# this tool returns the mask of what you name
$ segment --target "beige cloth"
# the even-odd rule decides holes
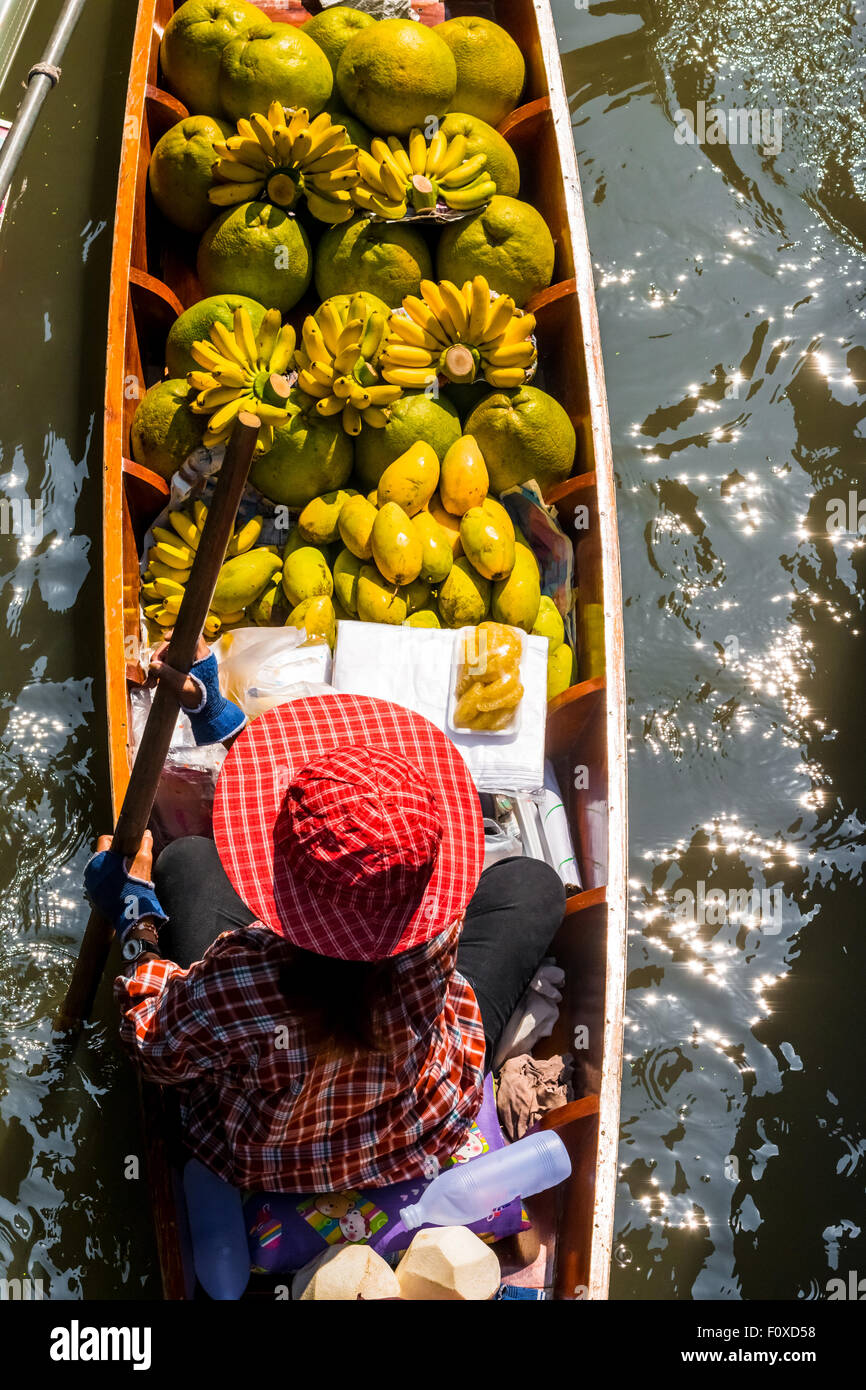
[[[526,1054],[507,1060],[501,1070],[496,1096],[499,1117],[504,1133],[511,1142],[518,1140],[550,1110],[561,1107],[573,1098],[571,1078],[573,1064],[571,1057],[558,1055],[548,1059],[539,1059]]]

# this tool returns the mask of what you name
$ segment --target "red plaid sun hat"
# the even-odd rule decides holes
[[[301,948],[323,955],[352,960],[380,960],[407,950],[440,933],[463,913],[477,885],[483,863],[483,829],[478,795],[465,761],[449,739],[426,719],[399,706],[374,698],[336,694],[289,701],[254,720],[232,746],[219,776],[214,807],[214,836],[220,859],[237,893],[260,921]]]

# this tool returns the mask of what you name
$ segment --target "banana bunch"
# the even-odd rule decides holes
[[[174,627],[209,508],[198,499],[190,507],[170,512],[168,518],[169,527],[153,527],[154,543],[148,554],[147,565],[141,587],[143,609],[148,622],[165,631]],[[244,553],[255,546],[262,532],[263,518],[257,515],[235,529],[226,551],[226,559]],[[221,616],[211,610],[204,625],[204,636],[209,639],[216,637],[222,626],[231,621],[240,621],[244,613]]]
[[[495,194],[497,185],[485,170],[486,154],[479,153],[466,160],[467,140],[460,133],[449,140],[440,129],[427,141],[422,131],[416,128],[409,134],[408,151],[396,136],[372,141],[370,154],[359,149],[356,160],[361,181],[351,190],[351,197],[356,206],[381,218],[398,219],[404,217],[410,205],[415,211],[435,208],[440,201],[456,211],[474,211]]]
[[[210,415],[203,441],[208,448],[227,442],[238,411],[248,410],[256,414],[262,423],[257,446],[258,451],[269,449],[273,441],[273,426],[286,421],[285,397],[288,393],[286,374],[293,360],[296,336],[291,325],[282,326],[279,310],[267,310],[257,336],[245,308],[235,309],[232,333],[219,320],[212,325],[209,340],[197,340],[192,344],[191,354],[202,370],[189,373],[187,379],[195,394],[189,402],[193,413]]]
[[[423,389],[441,374],[456,384],[473,383],[480,373],[491,386],[508,388],[522,385],[529,378],[538,358],[533,334],[536,322],[533,314],[517,309],[511,296],[493,294],[485,277],[479,274],[459,288],[450,281],[421,281],[421,297],[406,296],[402,310],[391,311],[379,360],[380,371],[387,382],[406,388]]]
[[[286,108],[278,101],[273,101],[266,116],[256,113],[237,122],[237,135],[213,146],[220,159],[214,167],[214,185],[209,191],[210,202],[223,207],[263,198],[282,208],[292,208],[302,194],[313,217],[335,225],[348,220],[355,211],[349,192],[361,179],[355,163],[357,148],[349,142],[346,127],[334,124],[325,111],[311,120],[306,108]]]
[[[383,384],[375,365],[386,327],[385,314],[371,309],[360,295],[350,300],[342,311],[330,301],[326,301],[315,314],[305,318],[301,334],[301,345],[295,355],[300,389],[315,399],[317,412],[326,417],[340,414],[343,429],[348,435],[357,436],[364,423],[382,429],[389,418],[389,408],[403,393],[399,384]]]

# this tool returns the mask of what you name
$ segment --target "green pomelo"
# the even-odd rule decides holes
[[[344,109],[339,102],[339,98],[332,97],[325,109],[330,115],[333,125],[342,125],[347,131],[348,137],[351,143],[361,149],[370,152],[373,134],[363,123]]]
[[[517,105],[525,81],[525,63],[519,47],[505,30],[491,20],[473,16],[454,17],[434,27],[433,32],[449,46],[456,62],[457,86],[450,108],[477,116],[495,126]]]
[[[480,153],[485,153],[487,162],[485,168],[495,182],[498,194],[516,198],[520,185],[520,171],[517,158],[512,148],[501,134],[485,121],[462,111],[452,111],[446,116],[440,127],[449,140],[462,133],[467,142],[465,158],[471,158]]]
[[[178,122],[164,134],[153,149],[149,169],[149,184],[154,200],[162,213],[177,227],[194,234],[203,233],[217,211],[207,196],[213,181],[212,171],[219,158],[212,147],[234,133],[231,125],[207,115],[195,115]]]
[[[315,402],[294,387],[287,400],[290,415],[287,423],[275,428],[273,447],[254,462],[250,475],[250,482],[272,502],[296,509],[302,508],[316,496],[343,487],[351,472],[353,457],[352,440],[342,429],[339,419],[321,417],[315,409]]]
[[[133,418],[130,432],[132,455],[135,461],[168,479],[201,444],[207,417],[194,414],[188,407],[189,389],[186,379],[167,379],[150,388],[140,402]]]
[[[549,229],[539,212],[528,203],[496,194],[485,207],[471,217],[448,225],[442,233],[437,252],[437,278],[450,280],[459,285],[482,273],[494,291],[512,296],[519,308],[550,283],[554,268],[555,248]]]
[[[457,70],[454,58],[448,45],[430,29],[415,21],[393,18],[363,29],[346,45],[338,63],[336,81],[340,95],[351,111],[373,130],[383,134],[407,135],[413,127],[422,127],[430,116],[442,117],[451,104],[456,90]]]
[[[534,478],[545,492],[571,474],[575,454],[576,440],[575,431],[567,413],[555,399],[538,388],[527,386],[513,390],[492,392],[477,405],[466,420],[466,432],[475,438],[484,458],[490,478],[490,491],[496,494]]]
[[[168,20],[160,46],[160,60],[165,83],[187,107],[191,113],[217,115],[221,110],[218,87],[220,64],[224,47],[261,23],[263,14],[257,7],[242,0],[187,0]]]
[[[421,441],[428,443],[434,450],[441,464],[450,446],[461,436],[460,423],[454,406],[443,396],[436,400],[423,393],[404,394],[391,408],[390,418],[384,428],[363,430],[357,438],[355,448],[356,471],[364,489],[376,488],[386,467],[403,454],[414,443]]]
[[[191,347],[194,342],[202,340],[209,341],[210,330],[215,322],[221,322],[227,329],[233,330],[235,309],[241,307],[245,308],[251,320],[253,332],[257,334],[265,314],[265,308],[256,301],[239,294],[215,295],[198,301],[177,318],[169,331],[165,348],[166,367],[170,376],[180,378],[190,372],[204,370],[191,355]]]
[[[346,46],[359,31],[376,23],[373,17],[361,11],[345,6],[338,5],[330,7],[308,20],[301,26],[305,35],[314,40],[325,54],[335,75],[339,60]]]
[[[360,290],[371,293],[393,308],[399,306],[407,294],[419,295],[421,280],[432,277],[432,262],[426,242],[419,232],[399,223],[374,223],[360,214],[347,223],[329,228],[320,239],[316,254],[315,276],[316,290],[322,300],[338,294],[351,294]]]
[[[333,76],[327,58],[318,45],[296,26],[283,23],[272,23],[262,16],[261,22],[241,37],[226,46],[222,54],[219,77],[219,96],[221,110],[234,121],[256,112],[266,114],[272,101],[279,100],[286,108],[305,106],[313,117],[323,109],[332,92]]]
[[[310,283],[312,266],[310,242],[299,220],[281,209],[263,202],[250,202],[227,209],[206,230],[199,244],[197,263],[198,277],[207,296],[228,293],[246,295],[285,314],[299,301]]]

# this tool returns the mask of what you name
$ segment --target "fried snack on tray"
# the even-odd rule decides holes
[[[478,731],[494,731],[503,729],[512,721],[516,708],[524,694],[519,672],[522,644],[519,632],[509,626],[494,622],[483,622],[465,635],[456,684],[457,702],[453,721],[455,726]]]

